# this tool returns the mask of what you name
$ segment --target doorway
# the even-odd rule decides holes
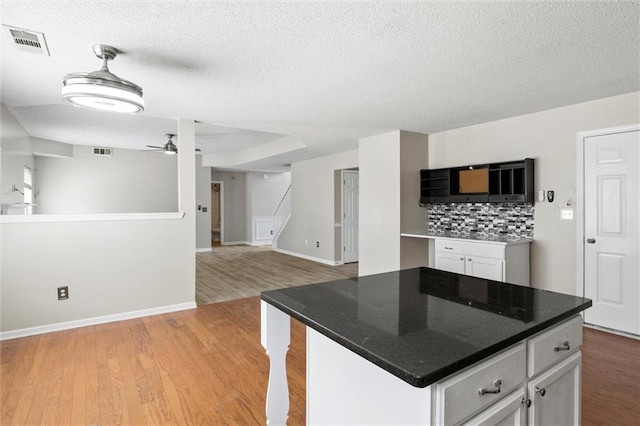
[[[212,246],[220,246],[224,240],[223,237],[223,182],[215,181],[211,183],[211,234]]]
[[[592,300],[594,305],[585,312],[585,323],[634,335],[640,335],[640,171],[640,125],[582,133],[578,134],[578,198],[577,249],[578,272],[577,293]]]
[[[343,263],[347,263],[358,262],[359,236],[359,172],[356,170],[342,170],[342,228],[343,254],[342,259]]]

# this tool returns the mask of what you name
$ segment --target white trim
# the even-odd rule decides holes
[[[629,132],[640,130],[640,124],[629,125],[603,129],[578,132],[576,138],[576,238],[576,295],[584,298],[584,221],[585,217],[584,204],[584,156],[585,140],[590,137]]]
[[[0,333],[0,341],[65,330],[107,323],[161,314],[197,308],[196,302],[187,302],[185,303],[177,304],[115,314],[58,323],[28,328],[3,332]]]
[[[251,243],[247,241],[232,241],[228,242],[221,242],[221,245],[225,246],[230,245],[251,245]]]
[[[583,327],[584,327],[601,331],[625,337],[632,338],[638,340],[640,340],[640,335],[629,333],[622,331],[609,328],[596,325],[595,324],[583,323]]]
[[[105,221],[123,221],[146,220],[162,220],[183,219],[185,212],[163,212],[161,213],[124,213],[102,214],[63,214],[59,215],[49,214],[23,215],[4,215],[0,216],[0,223],[4,224],[17,223],[37,223],[60,222],[82,222]]]
[[[211,252],[213,251],[212,247],[207,247],[209,248],[196,248],[196,253],[207,252]]]
[[[306,255],[282,249],[276,248],[272,248],[273,251],[297,257],[332,266],[342,265],[344,263],[341,261],[332,261],[316,257]]]

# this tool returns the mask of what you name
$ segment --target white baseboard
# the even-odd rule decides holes
[[[210,247],[208,248],[198,248],[194,251],[196,251],[196,253],[207,252],[211,252],[212,250],[212,248]]]
[[[342,264],[342,262],[336,261],[332,261],[324,259],[306,255],[282,249],[272,247],[272,250],[281,253],[301,258],[313,261],[331,266],[336,266]]]
[[[64,322],[34,327],[3,332],[0,332],[0,341],[17,338],[71,329],[137,318],[197,308],[196,302],[183,303],[121,313],[78,320]]]
[[[249,244],[252,246],[268,246],[272,245],[272,240],[267,240],[269,241],[255,241]]]
[[[589,328],[602,331],[621,336],[631,338],[638,340],[640,340],[640,335],[638,335],[631,333],[626,332],[605,327],[596,325],[595,324],[583,323],[583,326]]]
[[[247,241],[234,241],[226,242],[222,242],[221,245],[251,245],[251,243]]]

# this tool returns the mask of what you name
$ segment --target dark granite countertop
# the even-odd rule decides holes
[[[428,268],[416,268],[356,278],[263,292],[260,298],[359,355],[416,387],[425,387],[582,311],[592,305],[591,300],[564,294],[466,276]]]

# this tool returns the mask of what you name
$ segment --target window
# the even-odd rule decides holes
[[[33,200],[33,170],[25,165],[24,170],[24,203],[30,205],[26,209],[26,214],[33,214],[32,208]]]

